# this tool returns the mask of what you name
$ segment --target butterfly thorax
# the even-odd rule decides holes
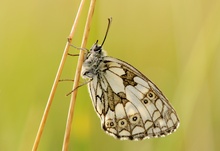
[[[81,74],[83,78],[87,78],[91,79],[95,76],[99,74],[101,72],[99,72],[100,70],[103,66],[103,62],[102,62],[105,55],[106,57],[106,54],[104,50],[103,50],[101,46],[97,45],[97,43],[95,43],[92,47],[89,52],[86,56],[84,60],[84,62],[82,66],[82,70]]]

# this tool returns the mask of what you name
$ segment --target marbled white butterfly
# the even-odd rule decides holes
[[[103,130],[116,138],[123,140],[129,139],[130,140],[141,140],[147,138],[165,136],[175,131],[179,125],[179,119],[174,109],[162,93],[153,82],[152,82],[138,70],[129,64],[125,62],[115,58],[107,56],[102,47],[107,35],[111,20],[110,18],[105,37],[101,45],[99,45],[97,40],[85,57],[81,73],[83,78],[89,79],[88,83],[88,87],[94,108],[100,119]]]

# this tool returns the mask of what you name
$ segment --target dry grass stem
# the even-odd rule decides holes
[[[82,66],[84,59],[84,51],[80,51],[80,53],[76,70],[75,75],[73,87],[73,91],[74,90],[71,96],[71,98],[68,115],[67,119],[65,135],[64,138],[62,151],[67,151],[68,149],[69,142],[70,138],[71,126],[73,117],[75,101],[76,99],[77,91],[76,87],[77,88],[79,84],[80,75]],[[88,14],[86,23],[85,27],[82,41],[81,48],[85,48],[86,46],[87,41],[90,29],[91,22],[95,6],[95,0],[91,0],[91,1]]]
[[[58,83],[64,66],[68,52],[69,48],[70,47],[69,42],[67,42],[64,50],[60,64],[54,81],[49,97],[43,114],[39,128],[36,136],[35,141],[32,148],[32,151],[36,151],[38,147],[45,125],[49,112],[49,110],[51,106]],[[80,14],[81,14],[82,8],[85,1],[86,0],[82,0],[79,7],[75,20],[73,24],[71,32],[68,38],[71,43],[71,41],[75,32],[76,26],[78,22]]]

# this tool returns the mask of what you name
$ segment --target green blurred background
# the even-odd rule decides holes
[[[100,127],[100,122],[93,108],[86,86],[79,89],[76,103],[69,150],[92,151],[131,151],[135,150],[142,151],[216,151],[220,150],[220,94],[220,0],[165,0],[131,0],[115,1],[103,0],[97,1],[87,48],[89,48],[98,39],[102,42],[106,29],[108,17],[113,17],[113,22],[107,39],[104,46],[109,55],[126,61],[133,65],[141,71],[155,83],[169,99],[179,115],[181,122],[179,129],[173,134],[164,138],[151,139],[138,142],[120,141],[106,135]],[[39,1],[22,0],[18,1],[2,1],[0,8],[0,64],[1,68],[0,81],[0,151],[27,151],[31,150],[39,125],[58,67],[79,3],[79,1],[69,0],[65,1],[57,0]],[[72,88],[72,82],[64,82],[59,84],[38,150],[43,151],[61,151],[70,97],[65,96]],[[72,43],[76,46],[80,46],[89,3],[87,0]],[[77,57],[68,57],[61,79],[74,78]],[[75,53],[79,50],[71,48],[70,52]]]

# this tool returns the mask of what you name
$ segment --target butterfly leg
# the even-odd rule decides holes
[[[70,39],[71,38],[68,38],[68,42],[70,46],[78,50],[83,50],[87,52],[88,54],[89,50],[85,48],[83,48],[77,47],[71,44]]]
[[[92,79],[89,79],[89,80],[79,85],[74,89],[65,95],[68,96],[77,89],[83,86],[88,84],[88,83],[92,81]]]
[[[74,54],[68,53],[69,56],[79,56],[79,54]]]
[[[74,80],[72,79],[60,79],[59,82],[63,82],[68,81],[74,82]]]

